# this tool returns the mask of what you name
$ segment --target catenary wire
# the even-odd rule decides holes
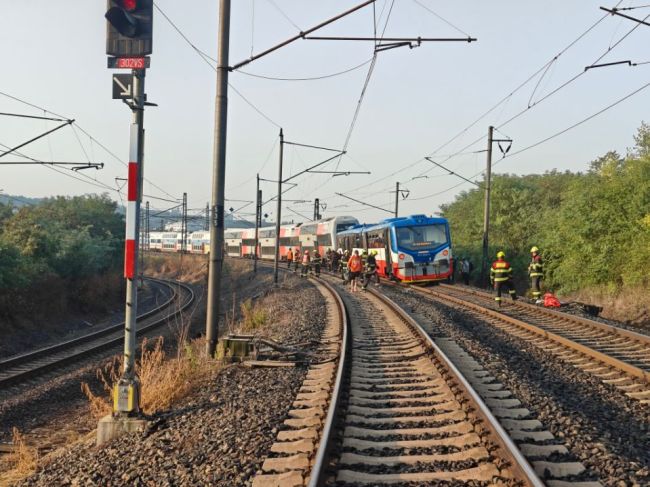
[[[163,16],[171,26],[181,37],[203,60],[213,71],[217,72],[217,67],[212,62],[218,63],[216,60],[208,55],[196,46],[157,4],[155,1],[154,6]],[[267,115],[228,81],[228,86],[248,105],[261,116],[277,128],[281,128],[282,126]]]
[[[605,14],[598,19],[577,37],[562,49],[552,58],[512,90],[509,94],[505,96],[456,134],[429,153],[428,156],[433,156],[466,133],[501,105],[511,99],[513,95],[520,91],[539,75],[547,69],[558,58],[565,53],[579,42],[609,16],[609,14]],[[423,157],[410,164],[405,168],[401,168],[383,177],[355,188],[350,192],[354,193],[358,190],[394,176],[419,164],[426,161]],[[458,153],[465,150],[479,140],[483,140],[483,135],[480,138],[468,145]],[[623,2],[620,0],[617,5]]]
[[[93,142],[103,149],[103,150],[117,161],[124,166],[128,166],[125,162],[96,138],[95,138],[87,131],[76,122],[75,121],[72,125],[82,132],[87,137]],[[67,117],[51,111],[22,99],[2,91],[0,91],[0,95],[4,96],[15,101],[44,112],[67,120]],[[163,193],[169,196],[173,196],[162,188],[147,178],[143,178],[151,185]]]
[[[267,80],[280,81],[311,81],[327,79],[335,77],[349,73],[361,68],[373,61],[371,57],[365,61],[350,68],[337,72],[324,75],[308,77],[302,77],[286,78],[269,76],[252,73],[241,70],[241,69],[235,72],[248,76]]]
[[[602,114],[646,89],[650,86],[650,81],[635,90],[629,93],[590,115],[571,125],[559,131],[536,142],[514,152],[504,157],[492,164],[492,167],[494,167],[503,161],[511,158],[545,143],[564,134]],[[464,181],[456,185],[445,190],[421,197],[410,199],[414,201],[426,199],[439,195],[449,191],[465,183]],[[482,174],[484,171],[480,171],[469,178],[474,178]]]
[[[446,19],[441,16],[430,8],[422,3],[418,0],[411,0],[422,8],[426,10],[440,20],[458,32],[468,37],[472,37],[466,32],[461,29]]]

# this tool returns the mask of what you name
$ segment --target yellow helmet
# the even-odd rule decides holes
[[[533,246],[530,251],[531,253],[535,253],[539,252],[539,250],[537,246]]]
[[[496,255],[498,259],[499,258],[505,258],[505,253],[502,251],[498,251]]]
[[[372,252],[371,250],[371,255],[377,255],[378,252],[373,250]]]

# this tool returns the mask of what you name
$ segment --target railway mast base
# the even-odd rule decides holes
[[[96,445],[100,445],[128,433],[134,433],[141,432],[145,429],[147,422],[146,420],[138,417],[118,416],[108,415],[100,419],[97,429],[97,436]]]

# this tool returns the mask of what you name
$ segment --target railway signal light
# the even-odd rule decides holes
[[[108,0],[105,17],[107,20],[106,51],[108,55],[121,57],[126,56],[145,56],[152,53],[153,0]]]

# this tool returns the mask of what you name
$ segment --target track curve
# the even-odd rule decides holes
[[[75,362],[91,355],[119,346],[123,343],[124,321],[122,323],[64,342],[6,359],[0,362],[0,390],[8,388]],[[162,325],[169,319],[178,315],[188,308],[194,301],[194,292],[190,286],[180,282],[153,278],[145,279],[168,287],[172,292],[171,297],[159,306],[137,317],[138,329],[136,334],[141,335]]]

